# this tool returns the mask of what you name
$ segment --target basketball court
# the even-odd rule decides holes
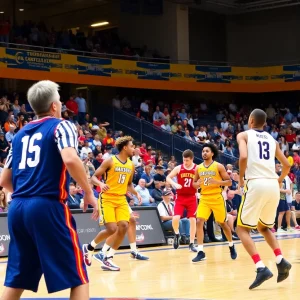
[[[240,242],[236,242],[238,257],[236,261],[231,260],[227,243],[217,243],[205,244],[205,249],[207,260],[194,265],[191,261],[195,254],[188,251],[187,246],[181,246],[177,251],[170,246],[152,248],[140,251],[150,257],[150,261],[135,261],[130,258],[128,250],[122,251],[115,257],[115,261],[121,268],[121,272],[102,271],[99,263],[93,260],[93,264],[88,270],[90,281],[90,295],[92,300],[109,299],[174,299],[203,299],[207,300],[218,299],[268,300],[273,299],[279,300],[290,299],[298,299],[300,294],[299,278],[300,274],[300,232],[298,233],[277,235],[284,255],[293,265],[289,278],[280,284],[276,283],[277,271],[273,253],[266,245],[261,236],[255,236],[259,253],[265,263],[275,276],[253,291],[247,289],[256,276],[255,267],[251,259],[243,248]],[[48,296],[43,278],[38,293],[25,292],[22,299],[30,299],[34,300],[49,299],[64,300],[68,299],[68,290]],[[0,279],[2,292],[7,259],[0,260]]]

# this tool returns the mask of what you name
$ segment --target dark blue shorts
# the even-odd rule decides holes
[[[289,211],[290,209],[286,200],[281,200],[280,199],[279,204],[277,209],[278,213],[281,212]]]
[[[10,241],[8,262],[5,283],[4,285],[8,287],[29,290],[36,292],[43,273],[49,294],[51,293],[88,283],[88,278],[76,229],[76,223],[72,216],[68,207],[64,204],[58,201],[42,198],[36,199],[14,199],[11,203],[8,214],[8,225],[10,236]]]

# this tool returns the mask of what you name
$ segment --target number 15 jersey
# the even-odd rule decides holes
[[[245,175],[246,180],[253,179],[261,178],[274,179],[278,178],[275,169],[275,162],[276,142],[272,136],[268,133],[264,131],[255,130],[251,129],[246,131],[248,138],[247,146],[248,154],[247,167]]]

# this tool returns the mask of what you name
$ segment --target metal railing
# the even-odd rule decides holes
[[[119,54],[91,52],[72,49],[55,48],[39,46],[29,45],[10,43],[0,42],[0,47],[11,48],[23,50],[38,51],[43,52],[58,53],[98,58],[116,59],[123,60],[128,60],[144,62],[160,63],[175,64],[188,64],[192,65],[215,66],[224,66],[247,67],[263,67],[270,66],[287,65],[300,64],[300,58],[295,60],[273,61],[266,62],[262,63],[250,62],[240,62],[218,61],[189,60],[176,60],[163,58],[143,57],[121,55]]]
[[[151,145],[154,149],[158,149],[168,156],[174,155],[179,162],[182,158],[182,152],[187,149],[193,150],[195,157],[195,163],[202,163],[202,146],[196,143],[197,142],[190,141],[182,137],[168,132],[158,127],[147,121],[138,118],[131,114],[118,109],[113,108],[113,122],[114,130],[121,130],[130,135],[135,139],[141,142],[145,142],[147,145]],[[226,155],[220,152],[219,156],[217,160],[224,165],[229,164],[236,165],[238,158]]]

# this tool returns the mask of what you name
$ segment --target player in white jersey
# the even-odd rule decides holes
[[[249,288],[250,289],[257,287],[273,276],[272,272],[267,268],[261,260],[256,248],[255,244],[250,235],[251,229],[257,228],[273,251],[276,257],[276,263],[278,271],[277,283],[285,280],[289,275],[291,264],[284,259],[275,236],[270,230],[275,222],[276,212],[280,197],[280,187],[285,177],[289,172],[290,166],[288,160],[280,149],[278,144],[269,133],[262,130],[266,122],[266,114],[263,110],[255,109],[251,114],[248,122],[249,130],[238,134],[237,139],[239,145],[240,157],[239,161],[240,175],[239,184],[242,189],[244,186],[244,177],[246,181],[245,191],[238,215],[238,224],[237,233],[244,247],[251,257],[256,265],[257,271],[256,279]],[[279,160],[283,166],[281,174],[279,178],[275,171],[275,157]]]

